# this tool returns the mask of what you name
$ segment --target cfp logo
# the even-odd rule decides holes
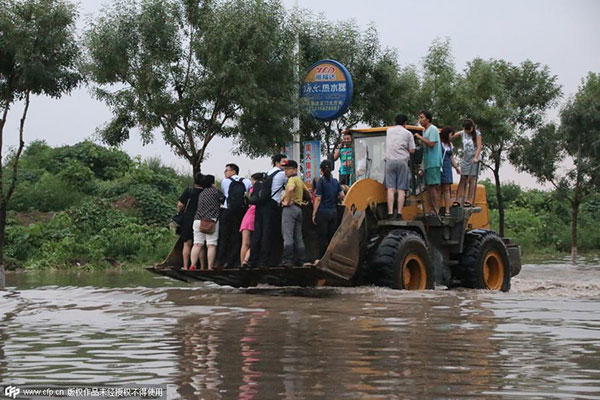
[[[17,387],[9,386],[4,389],[4,395],[7,397],[15,399],[20,392],[20,389]]]

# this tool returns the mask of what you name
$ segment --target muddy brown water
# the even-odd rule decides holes
[[[9,291],[0,292],[0,385],[47,384],[166,384],[168,399],[301,399],[500,398],[600,398],[600,258],[590,258],[575,268],[565,260],[525,265],[521,275],[513,279],[510,293],[464,290],[442,290],[410,292],[371,287],[306,289],[262,287],[244,290],[205,284],[189,285],[153,275],[145,271],[11,273],[7,276]]]

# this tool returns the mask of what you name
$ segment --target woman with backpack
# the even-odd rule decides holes
[[[320,259],[324,254],[337,228],[337,207],[338,201],[344,199],[344,192],[339,182],[331,175],[331,163],[327,160],[323,160],[320,165],[321,177],[316,185],[316,195],[313,207],[312,222],[316,224],[319,238],[319,249]]]
[[[194,183],[192,187],[187,187],[180,197],[177,204],[178,212],[182,217],[182,221],[179,228],[180,239],[183,243],[183,248],[182,252],[183,260],[183,270],[187,270],[189,267],[190,257],[193,241],[193,228],[194,216],[197,209],[198,197],[202,190],[202,186],[201,185],[203,176],[200,172],[194,175]]]
[[[247,268],[250,255],[250,247],[252,234],[254,230],[255,214],[256,205],[251,204],[243,217],[240,227],[240,231],[242,235],[242,241],[240,253],[240,265]],[[249,191],[251,196],[256,182],[264,179],[264,173],[254,173],[251,177],[252,186]]]
[[[193,225],[193,238],[194,243],[191,253],[191,265],[190,270],[196,269],[199,255],[205,245],[207,248],[207,252],[208,270],[213,269],[215,265],[216,254],[219,232],[219,225],[218,221],[220,209],[225,200],[224,194],[215,187],[215,177],[212,175],[205,175],[202,182],[203,189],[198,198],[198,203]],[[200,265],[204,270],[204,260],[200,258]]]
[[[474,200],[477,182],[477,177],[479,170],[480,156],[482,148],[482,142],[481,133],[476,129],[476,125],[472,119],[468,118],[463,121],[463,129],[450,136],[450,140],[454,140],[459,137],[461,138],[463,150],[463,156],[460,167],[461,172],[461,176],[458,187],[456,201],[453,205],[457,206],[462,204],[465,207],[472,207],[471,201]],[[465,194],[467,199],[465,202]]]

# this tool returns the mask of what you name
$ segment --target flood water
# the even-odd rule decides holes
[[[592,258],[575,268],[562,261],[525,265],[520,276],[513,279],[510,293],[464,290],[442,290],[411,292],[370,287],[301,289],[263,287],[245,290],[206,284],[190,285],[155,276],[146,271],[112,272],[55,272],[8,274],[8,292],[0,292],[0,386],[26,384],[166,384],[168,399],[301,399],[500,398],[600,398],[600,259]]]

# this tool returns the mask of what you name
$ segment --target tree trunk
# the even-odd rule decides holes
[[[577,226],[578,216],[579,202],[577,199],[577,195],[575,195],[576,200],[572,201],[572,235],[571,258],[571,264],[576,266],[577,262],[576,260],[577,256]]]
[[[5,276],[4,253],[5,234],[6,220],[6,205],[2,204],[4,205],[0,205],[0,291],[4,290],[5,286]]]
[[[201,172],[201,162],[199,162],[199,155],[197,154],[193,155],[192,157],[193,177],[197,176],[195,175]]]
[[[499,235],[504,238],[504,214],[505,216],[504,209],[503,198],[500,180],[499,175],[499,166],[495,166],[493,172],[495,181],[496,195],[498,205],[499,219]]]

